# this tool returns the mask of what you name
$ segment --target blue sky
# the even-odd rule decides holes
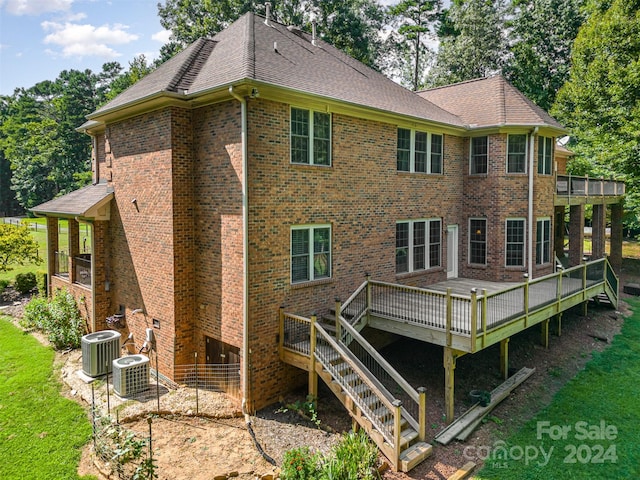
[[[168,42],[170,33],[160,26],[156,4],[163,0],[0,0],[0,95],[11,95],[17,87],[29,88],[44,80],[55,80],[61,71],[74,69],[100,72],[104,63],[117,61],[126,69],[133,58],[142,54],[150,61],[158,57],[161,46]],[[378,0],[383,5],[395,4],[399,0]]]
[[[126,68],[135,55],[145,54],[149,60],[157,57],[161,46],[168,41],[169,33],[161,27],[157,12],[157,0],[0,0],[0,95],[11,95],[16,87],[30,87],[43,80],[55,80],[61,71],[73,69],[79,70],[90,69],[95,72],[100,72],[105,62],[116,61]]]

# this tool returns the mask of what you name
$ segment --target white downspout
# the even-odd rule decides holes
[[[539,128],[535,127],[530,135],[529,156],[529,178],[528,201],[528,253],[527,257],[528,261],[528,265],[527,270],[529,279],[533,279],[533,218],[534,196],[534,154],[535,138],[537,135]]]
[[[243,390],[242,407],[243,413],[247,414],[246,407],[250,397],[249,384],[249,354],[248,303],[248,196],[247,192],[248,184],[248,166],[247,143],[247,124],[246,99],[239,95],[235,92],[233,86],[229,86],[229,93],[240,102],[241,108],[241,118],[242,130],[241,134],[242,150],[242,205],[243,227],[243,367],[242,376]]]

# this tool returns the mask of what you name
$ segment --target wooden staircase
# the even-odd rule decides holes
[[[393,469],[407,472],[428,457],[432,451],[432,446],[425,442],[425,425],[426,395],[424,389],[414,390],[343,317],[338,317],[337,323],[331,324],[331,320],[335,320],[335,309],[331,318],[326,316],[323,322],[311,323],[311,350],[314,354],[311,361],[313,370],[329,387],[345,407],[359,427],[365,430],[381,451],[389,459]],[[388,388],[365,364],[380,372],[384,369],[384,378],[395,380],[394,391],[402,388],[405,404],[390,393]],[[358,344],[358,348],[348,348],[354,342]],[[367,353],[357,355],[352,350]]]

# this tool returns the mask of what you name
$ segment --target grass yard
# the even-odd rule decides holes
[[[627,318],[620,334],[616,336],[608,349],[596,354],[583,371],[570,381],[556,396],[551,404],[541,411],[518,432],[504,442],[498,441],[484,451],[485,466],[476,477],[480,479],[550,479],[554,478],[571,479],[623,479],[640,478],[640,403],[638,399],[640,392],[640,300],[632,302],[633,316]]]
[[[1,340],[0,357],[0,446],[0,478],[5,479],[64,480],[81,478],[76,473],[82,448],[91,438],[91,424],[83,407],[60,395],[60,385],[53,370],[54,350],[44,347],[34,338],[15,327],[7,317],[0,316],[0,336]]]

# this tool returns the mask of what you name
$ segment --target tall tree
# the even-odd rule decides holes
[[[310,31],[312,17],[318,21],[318,34],[321,38],[366,64],[375,66],[381,44],[378,33],[382,26],[383,16],[383,8],[374,0],[271,0],[271,17],[284,24],[300,26]],[[264,13],[266,0],[166,0],[165,4],[157,4],[161,25],[172,32],[171,43],[161,52],[165,58],[199,38],[215,35],[246,12],[253,11]]]
[[[507,55],[506,41],[505,37],[506,27],[505,19],[506,11],[504,0],[454,0],[446,16],[448,23],[447,28],[441,30],[446,36],[442,37],[435,65],[430,74],[429,82],[433,87],[482,77],[501,71],[505,63]]]
[[[11,216],[19,214],[21,210],[15,197],[15,193],[11,188],[12,171],[10,167],[10,162],[5,156],[4,152],[0,147],[0,217],[7,216]],[[9,103],[10,99],[9,97],[0,96],[0,125],[4,124],[8,118]],[[2,133],[0,129],[0,144],[1,142]]]
[[[422,89],[425,85],[425,78],[434,54],[427,42],[435,39],[435,23],[439,15],[442,4],[441,0],[403,0],[389,8],[389,14],[392,18],[391,22],[396,29],[392,33],[393,40],[396,47],[395,52],[398,60],[399,72],[401,83],[415,91]]]
[[[553,104],[557,92],[568,79],[571,66],[571,49],[580,27],[586,19],[586,13],[583,7],[586,0],[513,0],[511,9],[510,34],[512,57],[505,69],[505,76],[523,93],[542,108],[548,111]]]
[[[28,89],[18,89],[6,101],[3,121],[0,125],[0,152],[10,164],[12,171],[11,186],[20,205],[26,209],[48,200],[59,194],[67,193],[87,183],[90,178],[90,138],[75,130],[85,122],[86,115],[93,111],[101,102],[103,90],[99,89],[99,78],[89,70],[82,71],[62,71],[55,81],[43,81]]]
[[[571,73],[568,82],[560,89],[552,112],[571,129],[573,139],[572,148],[576,153],[576,158],[571,167],[575,173],[597,175],[625,175],[627,182],[627,209],[630,214],[627,219],[627,225],[637,229],[640,223],[640,0],[609,0],[602,2],[593,0],[590,4],[590,17],[580,29],[573,47]]]

